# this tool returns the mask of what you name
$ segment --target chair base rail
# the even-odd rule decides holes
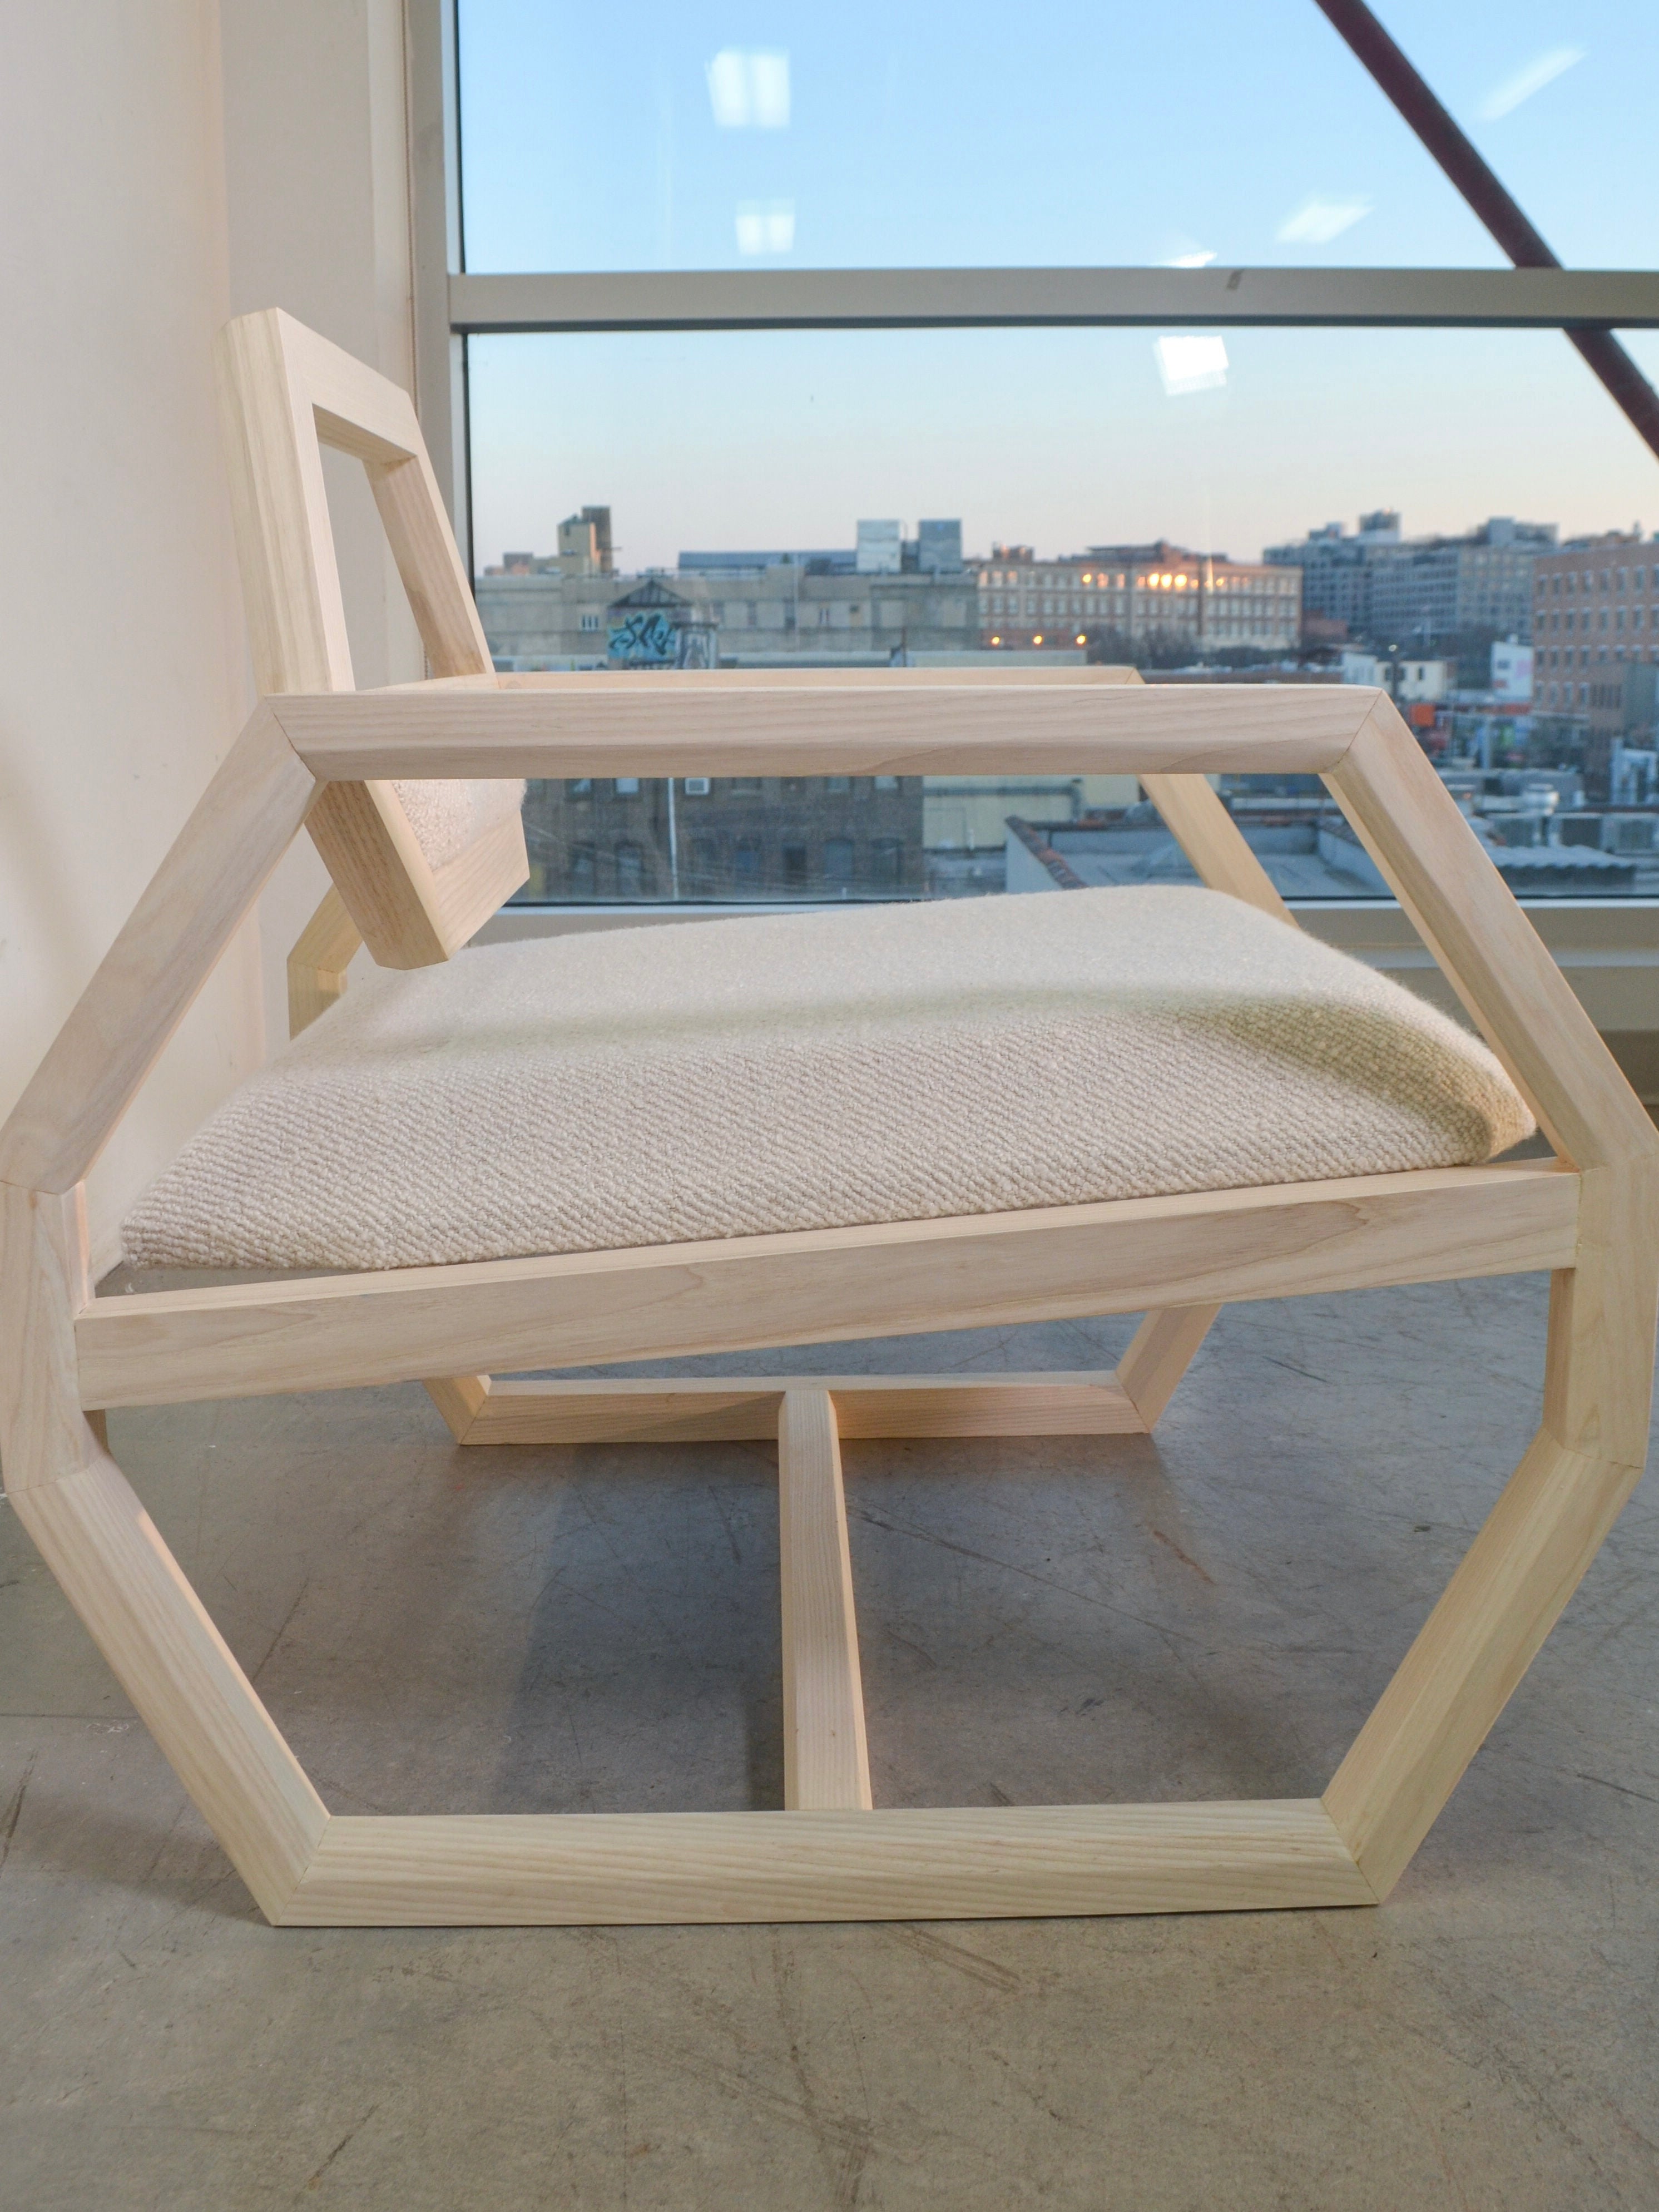
[[[775,1440],[782,1401],[790,1391],[825,1390],[834,1401],[842,1439],[1146,1434],[1151,1426],[1112,1370],[1013,1374],[981,1377],[945,1375],[877,1376],[819,1376],[643,1379],[627,1381],[526,1381],[476,1377],[481,1389],[465,1389],[475,1378],[427,1384],[458,1442],[465,1446]]]
[[[1376,1899],[1319,1800],[1110,1806],[617,1814],[337,1817],[331,1821],[278,1922],[284,1926],[492,1925],[807,1922],[1095,1915],[1371,1905]]]

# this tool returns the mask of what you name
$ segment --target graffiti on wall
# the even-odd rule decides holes
[[[608,657],[634,665],[674,666],[679,664],[679,629],[666,610],[656,607],[617,611],[623,619],[614,620],[608,633]]]

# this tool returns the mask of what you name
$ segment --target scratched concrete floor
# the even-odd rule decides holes
[[[635,2212],[1213,2208],[1538,2212],[1659,2205],[1655,2020],[1659,1851],[1655,1509],[1641,1492],[1405,1881],[1383,1912],[874,1928],[272,1933],[260,1921],[8,1514],[0,1516],[0,2203],[35,2212],[225,2212],[290,2205],[446,2212],[552,2206]],[[1536,1413],[1544,1286],[1533,1279],[1239,1309],[1224,1316],[1154,1443],[1133,1439],[850,1447],[848,1482],[878,1802],[959,1803],[1316,1792],[1519,1453]],[[458,1453],[416,1389],[117,1416],[116,1451],[331,1804],[339,1810],[734,1807],[781,1802],[773,1469],[761,1446]],[[1116,1322],[867,1347],[869,1367],[1104,1364],[1128,1334]],[[846,1367],[845,1348],[771,1363]]]

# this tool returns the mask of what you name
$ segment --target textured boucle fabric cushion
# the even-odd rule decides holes
[[[467,781],[396,781],[392,787],[428,865],[435,871],[459,855],[478,835],[521,810],[526,787],[521,779]]]
[[[1531,1116],[1492,1055],[1451,1020],[1385,978],[1232,898],[1201,889],[1096,890],[641,928],[465,951],[445,967],[374,977],[349,994],[221,1108],[136,1207],[125,1236],[134,1264],[382,1268],[963,1214],[1479,1162],[1531,1133]]]

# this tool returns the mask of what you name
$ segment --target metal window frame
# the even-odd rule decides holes
[[[1523,269],[1211,267],[1200,270],[1081,266],[485,274],[451,271],[447,289],[450,329],[456,333],[1013,327],[1206,326],[1607,330],[1659,327],[1659,273]]]
[[[410,215],[412,348],[416,413],[469,578],[473,573],[471,519],[471,466],[465,336],[453,328],[447,287],[464,265],[456,0],[405,0],[405,84]]]

